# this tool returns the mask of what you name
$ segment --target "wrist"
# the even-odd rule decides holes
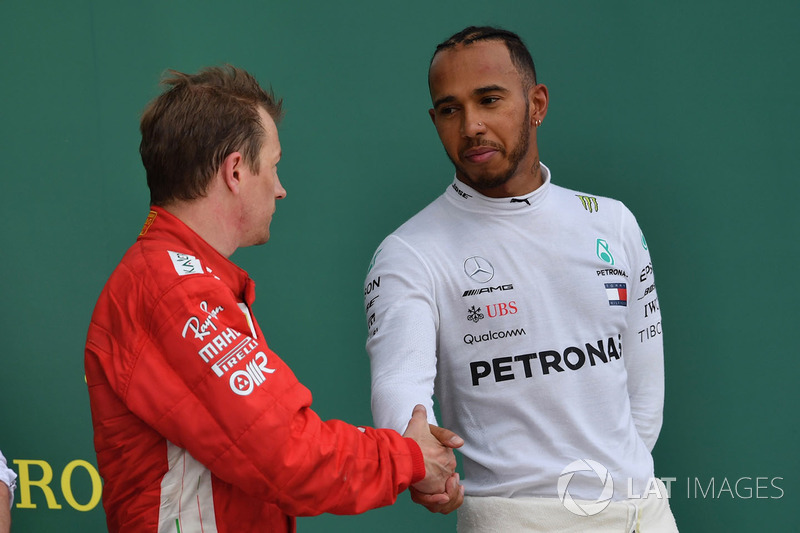
[[[417,442],[410,438],[403,438],[408,446],[412,462],[412,475],[409,485],[412,485],[424,479],[426,474],[425,463],[423,454]]]

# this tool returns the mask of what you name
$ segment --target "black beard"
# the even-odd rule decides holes
[[[508,160],[510,165],[508,171],[499,175],[494,175],[487,172],[476,175],[471,175],[461,166],[449,156],[455,167],[458,175],[466,179],[466,183],[479,192],[502,186],[510,180],[518,170],[519,163],[523,160],[528,153],[531,127],[528,118],[528,114],[526,109],[525,118],[521,126],[521,132],[519,137],[519,141],[514,149],[508,156]],[[501,153],[507,153],[501,149]]]

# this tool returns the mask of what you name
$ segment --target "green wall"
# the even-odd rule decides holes
[[[320,415],[369,425],[369,375],[361,291],[367,264],[380,239],[444,190],[453,173],[427,116],[426,66],[435,44],[468,24],[499,24],[521,33],[532,50],[540,78],[550,88],[550,111],[539,133],[542,158],[560,185],[622,199],[632,208],[647,235],[657,274],[665,333],[667,393],[664,427],[655,452],[657,475],[674,478],[672,506],[682,532],[793,530],[798,492],[798,366],[797,359],[798,167],[800,5],[795,2],[704,1],[642,2],[579,0],[558,1],[323,2],[233,1],[51,2],[0,0],[0,133],[2,161],[1,297],[0,448],[17,469],[28,468],[29,502],[18,489],[13,517],[15,533],[104,531],[106,523],[90,477],[95,462],[83,366],[83,341],[96,296],[119,258],[136,236],[148,211],[148,195],[138,153],[138,114],[157,92],[160,73],[167,68],[190,71],[225,61],[247,69],[285,98],[280,174],[289,196],[279,204],[268,246],[238,251],[234,257],[259,283],[255,311],[271,345],[314,393]],[[454,531],[455,518],[430,515],[403,495],[396,506],[353,517],[301,518],[300,531]]]

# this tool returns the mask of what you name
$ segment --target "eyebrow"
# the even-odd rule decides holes
[[[472,94],[476,96],[480,96],[492,92],[496,92],[509,93],[508,89],[498,85],[490,85],[488,86],[480,87],[473,90]],[[455,96],[449,95],[438,99],[433,103],[433,107],[436,108],[443,104],[450,103],[456,100]]]
[[[507,93],[508,89],[498,85],[491,85],[489,86],[481,87],[474,90],[472,94],[478,95],[482,95],[491,92],[502,92]]]
[[[433,107],[436,108],[443,104],[448,103],[455,101],[455,97],[453,96],[447,96],[438,99],[433,103]]]

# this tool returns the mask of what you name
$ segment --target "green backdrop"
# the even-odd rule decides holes
[[[367,264],[380,239],[443,191],[453,173],[429,121],[426,70],[434,45],[467,24],[498,24],[519,32],[528,42],[551,98],[548,116],[539,132],[541,155],[558,184],[623,200],[631,207],[648,237],[658,279],[665,334],[667,392],[664,427],[655,452],[657,476],[672,477],[672,506],[682,531],[793,531],[798,493],[797,291],[800,100],[797,96],[800,4],[793,2],[710,1],[634,2],[614,0],[527,1],[285,2],[263,0],[110,2],[95,0],[56,2],[1,0],[0,5],[0,132],[2,163],[1,296],[0,449],[23,477],[12,512],[14,533],[104,531],[83,367],[83,344],[90,314],[104,281],[140,229],[148,210],[148,195],[138,153],[138,114],[155,94],[164,68],[192,71],[225,61],[247,69],[285,98],[280,174],[289,196],[279,204],[268,246],[238,251],[233,257],[259,284],[255,311],[271,344],[315,395],[315,409],[323,416],[369,425],[369,375],[361,292]],[[454,530],[456,518],[431,515],[402,495],[397,505],[354,517],[325,516],[299,519],[301,532],[365,530],[432,532]]]

